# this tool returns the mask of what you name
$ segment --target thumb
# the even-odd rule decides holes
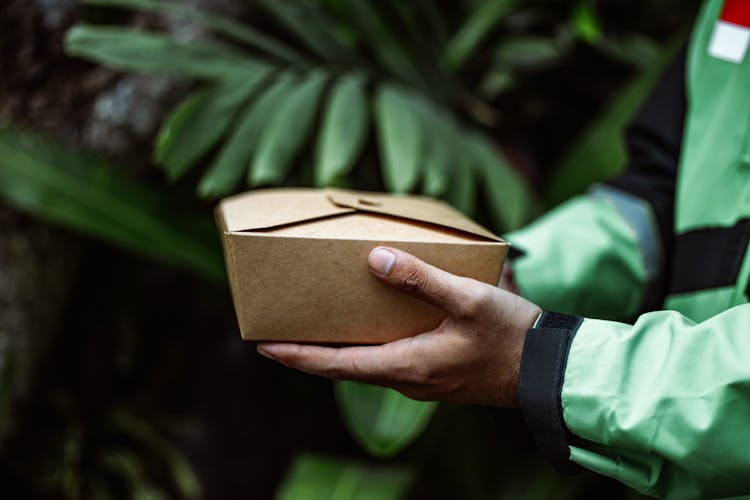
[[[423,301],[439,307],[452,316],[457,317],[467,316],[467,308],[473,308],[477,304],[477,300],[484,295],[486,285],[471,279],[454,275],[424,262],[410,254],[396,249],[385,247],[377,247],[370,252],[368,260],[369,269],[374,275],[388,284]]]

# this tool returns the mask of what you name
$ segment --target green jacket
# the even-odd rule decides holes
[[[528,335],[524,349],[519,387],[522,410],[542,452],[563,471],[580,466],[610,476],[645,494],[674,498],[726,497],[750,494],[750,255],[750,56],[745,55],[747,39],[736,22],[750,21],[750,1],[706,1],[697,23],[686,55],[674,66],[627,132],[631,163],[623,175],[563,204],[528,227],[506,236],[522,253],[513,259],[514,277],[522,294],[546,309],[565,314],[545,313]]]

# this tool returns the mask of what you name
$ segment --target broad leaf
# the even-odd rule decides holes
[[[295,78],[292,73],[282,73],[256,100],[250,103],[241,112],[231,135],[222,147],[213,163],[203,176],[199,185],[198,190],[201,196],[208,197],[224,194],[232,189],[239,181],[246,170],[263,131],[278,109],[286,100],[290,91],[294,88]]]
[[[468,140],[471,146],[473,160],[477,169],[482,175],[486,198],[491,210],[491,214],[497,225],[503,231],[515,229],[528,220],[531,210],[531,196],[526,184],[501,153],[495,149],[485,137],[478,135],[471,135]]]
[[[182,16],[194,22],[237,41],[248,45],[280,59],[292,62],[300,60],[300,56],[293,50],[247,25],[239,23],[229,18],[200,10],[185,4],[172,1],[152,0],[84,0],[86,4],[93,5],[144,10]]]
[[[325,186],[331,183],[338,177],[347,174],[353,165],[354,161],[361,152],[366,138],[368,118],[365,90],[365,78],[361,75],[349,75],[341,78],[330,91],[322,121],[322,126],[319,134],[316,152],[315,175],[315,181],[317,186]]]
[[[449,42],[444,53],[443,63],[446,68],[454,70],[459,69],[478,47],[494,26],[517,4],[519,0],[490,0],[483,2],[479,2],[477,8],[466,20]]]
[[[0,198],[17,207],[39,217],[53,221],[148,257],[195,273],[213,283],[224,283],[225,276],[220,249],[211,217],[208,213],[193,213],[187,208],[167,199],[124,173],[86,155],[19,132],[0,128]]]
[[[518,84],[518,80],[514,75],[514,71],[506,67],[496,65],[487,72],[479,87],[480,93],[484,96],[493,99],[512,89]]]
[[[469,157],[472,151],[467,151],[468,146],[463,145],[457,158],[457,162],[454,166],[452,180],[448,190],[444,198],[455,207],[468,216],[473,216],[476,208],[477,194],[479,187],[476,180],[477,176],[474,164]]]
[[[392,192],[403,193],[411,191],[419,179],[423,139],[419,119],[416,114],[416,106],[414,101],[420,97],[392,85],[384,84],[377,91],[375,98],[375,114],[377,129],[378,143],[383,169],[384,182],[387,189]]]
[[[270,68],[259,68],[259,70],[247,74],[247,78],[241,81],[233,81],[196,92],[166,118],[156,140],[155,160],[164,166],[169,178],[174,181],[186,172],[215,145],[224,134],[243,103],[258,86],[262,79],[268,75]]]
[[[602,29],[600,23],[596,14],[592,7],[585,2],[580,2],[575,8],[573,12],[571,21],[578,37],[588,43],[595,44],[599,42],[603,37]]]
[[[376,456],[387,457],[395,455],[419,437],[427,426],[438,405],[433,402],[422,402],[413,400],[392,389],[348,381],[342,381],[335,384],[337,398],[341,411],[352,434],[368,452]]]
[[[637,33],[634,33],[620,37],[605,37],[597,42],[596,47],[610,57],[634,66],[642,70],[647,69],[658,62],[660,54],[660,46],[656,41],[645,35]]]
[[[381,66],[391,74],[408,82],[413,85],[422,86],[431,84],[419,72],[413,62],[408,56],[404,49],[401,39],[397,33],[393,33],[382,19],[370,0],[359,0],[355,2],[345,2],[344,6],[347,10],[350,20],[356,27],[363,38],[368,48]]]
[[[426,150],[424,154],[424,179],[422,189],[423,193],[432,196],[441,196],[445,194],[449,186],[454,167],[454,160],[456,129],[456,125],[447,113],[429,104],[419,106],[419,116],[426,143]]]
[[[536,36],[525,36],[523,37],[513,37],[508,39],[499,45],[495,51],[494,57],[496,65],[500,68],[538,68],[559,61],[561,54],[561,48],[555,40],[546,37]]]
[[[314,121],[321,94],[328,75],[320,70],[314,70],[306,75],[296,87],[289,91],[281,105],[270,118],[259,140],[256,152],[254,156],[250,173],[250,183],[254,186],[265,184],[278,184],[285,178],[295,155],[305,142]]]
[[[339,61],[345,59],[346,55],[342,46],[332,33],[330,27],[331,23],[323,18],[321,10],[314,8],[305,2],[285,0],[258,0],[260,4],[278,20],[290,33],[304,43],[326,61]]]
[[[414,472],[407,467],[375,466],[354,463],[350,461],[334,460],[326,457],[307,454],[297,456],[275,496],[276,500],[397,500],[405,497],[414,479]]]
[[[180,42],[164,34],[137,31],[130,28],[77,25],[66,32],[65,49],[68,54],[89,59],[118,70],[212,79],[237,79],[266,66],[228,46],[214,42],[203,40]]]

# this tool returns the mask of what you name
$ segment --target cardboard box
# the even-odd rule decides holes
[[[428,331],[439,325],[445,314],[438,309],[391,288],[374,277],[368,270],[367,256],[374,247],[384,245],[401,249],[447,271],[493,284],[497,283],[508,244],[441,201],[419,196],[399,196],[380,193],[311,189],[265,189],[232,196],[221,201],[216,210],[216,217],[221,230],[231,288],[242,337],[248,340],[272,340],[369,344],[382,343]]]

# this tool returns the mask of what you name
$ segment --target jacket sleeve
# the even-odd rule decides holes
[[[635,318],[639,312],[657,308],[664,298],[667,269],[665,265],[671,252],[673,220],[674,193],[686,108],[685,77],[685,56],[684,51],[670,68],[628,128],[626,138],[629,163],[623,174],[605,183],[593,186],[587,194],[576,197],[554,209],[530,225],[505,237],[516,249],[511,255],[515,282],[522,294],[546,309],[601,318],[627,320]]]
[[[698,324],[673,311],[659,311],[641,315],[633,325],[544,312],[537,327],[529,332],[523,354],[519,394],[523,410],[542,451],[561,469],[570,469],[573,463],[614,478],[645,494],[673,498],[714,498],[750,494],[750,334],[750,304],[743,304]]]

